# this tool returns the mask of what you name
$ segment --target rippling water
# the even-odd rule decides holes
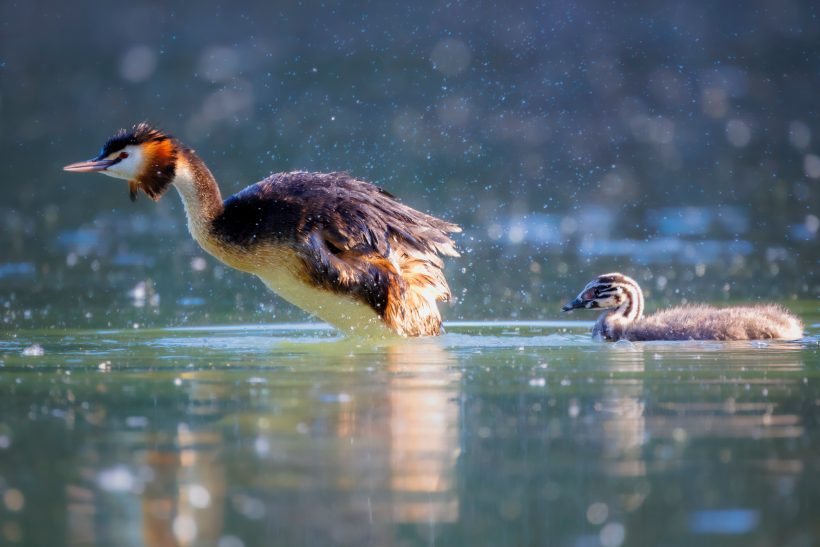
[[[0,533],[5,544],[206,545],[572,545],[811,544],[817,537],[820,363],[816,322],[802,342],[591,343],[586,322],[450,323],[445,337],[371,346],[340,339],[325,326],[296,324],[150,330],[68,331],[21,331],[0,341]]]

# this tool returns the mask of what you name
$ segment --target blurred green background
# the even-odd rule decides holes
[[[820,142],[817,95],[820,84],[818,5],[812,1],[688,2],[518,2],[196,2],[173,4],[135,0],[123,3],[49,1],[0,3],[0,320],[5,327],[198,324],[303,319],[304,315],[270,294],[256,279],[229,270],[202,252],[188,235],[180,201],[172,192],[156,206],[145,198],[130,204],[124,182],[97,176],[63,174],[62,165],[91,157],[114,130],[147,119],[195,148],[218,178],[225,196],[274,172],[288,170],[343,170],[386,187],[408,204],[461,224],[463,258],[449,261],[448,274],[456,300],[444,310],[449,319],[548,318],[595,274],[618,269],[639,278],[654,305],[693,300],[815,299],[818,295]]]

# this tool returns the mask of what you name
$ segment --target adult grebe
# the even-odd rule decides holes
[[[593,328],[593,338],[614,341],[622,339],[633,341],[668,340],[718,340],[799,339],[804,335],[801,321],[777,305],[765,305],[719,308],[703,305],[690,305],[664,310],[643,318],[644,300],[640,286],[631,278],[619,273],[610,273],[599,276],[588,284],[574,300],[562,307],[563,311],[575,309],[605,309]]]
[[[132,201],[141,190],[156,202],[172,184],[182,197],[190,233],[203,249],[231,267],[257,275],[271,289],[286,300],[348,333],[366,336],[380,335],[421,336],[441,334],[441,318],[436,302],[449,300],[450,291],[444,275],[441,256],[459,256],[448,233],[461,231],[458,226],[416,210],[397,201],[391,194],[373,185],[341,173],[290,172],[274,174],[223,201],[215,178],[200,158],[174,138],[142,122],[129,131],[121,130],[107,141],[96,158],[63,167],[70,172],[97,172],[128,181]]]

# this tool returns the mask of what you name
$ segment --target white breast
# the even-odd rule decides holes
[[[332,293],[307,284],[285,268],[276,269],[256,274],[271,290],[290,303],[331,324],[346,334],[367,337],[391,337],[395,335],[372,308],[349,297]]]

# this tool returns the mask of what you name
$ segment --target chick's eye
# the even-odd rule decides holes
[[[128,153],[123,151],[122,153],[121,151],[118,157],[120,159],[124,159],[128,157],[129,157],[129,155]]]
[[[583,298],[586,300],[591,300],[595,298],[596,297],[596,293],[594,289],[590,289],[583,294]]]

